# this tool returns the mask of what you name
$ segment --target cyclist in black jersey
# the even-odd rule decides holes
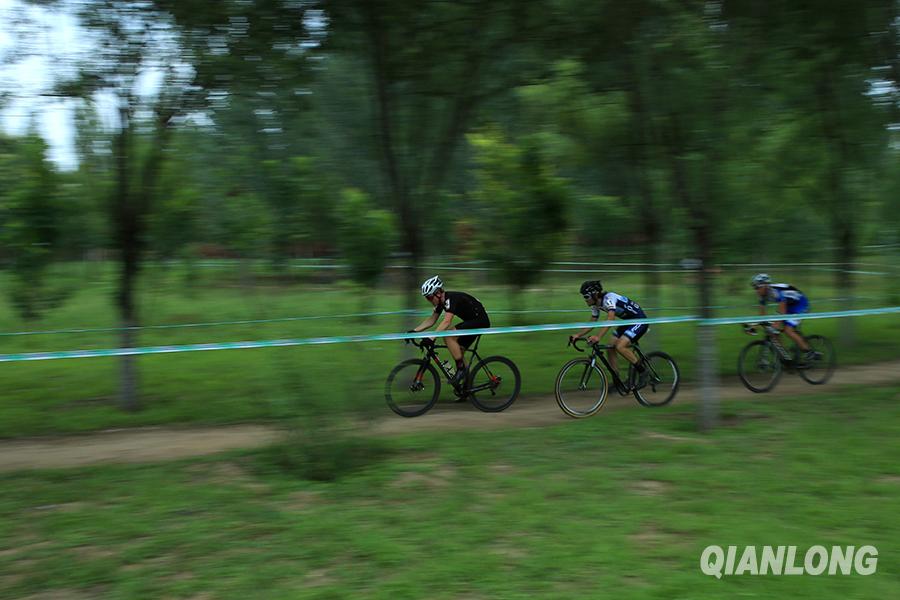
[[[591,321],[598,321],[602,312],[606,314],[606,321],[612,321],[617,317],[624,320],[635,319],[645,319],[646,315],[640,305],[627,297],[610,291],[604,291],[600,280],[584,281],[580,289],[582,296],[592,312]],[[634,365],[638,373],[639,377],[636,387],[640,388],[646,386],[647,372],[644,365],[630,347],[632,343],[636,342],[650,329],[647,324],[625,325],[616,328],[612,335],[615,339],[614,346],[608,352],[608,360],[613,369],[618,370],[617,355],[621,354],[624,358]],[[598,343],[612,325],[602,326],[597,335],[586,338],[591,345]],[[587,328],[570,337],[570,341],[581,339],[593,329]]]
[[[423,295],[435,308],[432,314],[410,332],[420,332],[432,328],[443,313],[443,317],[436,331],[490,328],[490,322],[487,312],[479,300],[467,293],[443,290],[443,281],[435,275],[424,282],[421,289]],[[464,360],[464,349],[468,348],[476,339],[476,334],[466,336],[451,336],[443,338],[456,363],[456,372],[453,383],[460,384],[466,381],[467,370]],[[463,321],[453,326],[453,317],[459,317]],[[435,338],[428,338],[432,344]]]

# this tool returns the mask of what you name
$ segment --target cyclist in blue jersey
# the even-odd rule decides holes
[[[601,313],[605,313],[607,322],[612,321],[617,317],[624,320],[648,318],[640,305],[627,297],[613,292],[603,290],[601,282],[597,280],[586,281],[581,285],[580,292],[586,303],[591,309],[591,321],[599,321]],[[634,366],[638,373],[637,388],[645,387],[647,380],[647,370],[629,346],[638,341],[650,329],[647,324],[627,324],[618,327],[612,334],[615,339],[613,346],[608,352],[608,359],[612,368],[618,371],[616,355],[620,354]],[[587,341],[592,345],[597,343],[612,326],[608,325],[601,328],[598,334],[588,337]],[[569,338],[571,342],[585,337],[593,328],[588,328]]]
[[[767,304],[771,302],[777,304],[777,309],[780,314],[800,314],[809,312],[809,300],[799,289],[791,285],[782,283],[772,283],[769,274],[761,273],[752,277],[751,284],[759,297],[760,315],[767,315]],[[798,346],[805,354],[804,358],[809,361],[817,357],[803,336],[796,330],[800,324],[799,320],[784,320],[782,325],[775,324],[776,328],[782,329]]]

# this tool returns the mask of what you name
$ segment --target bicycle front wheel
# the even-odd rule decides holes
[[[573,359],[563,366],[557,377],[555,385],[555,393],[558,404],[562,411],[573,418],[584,418],[593,415],[602,408],[608,395],[607,378],[605,372],[595,364],[592,365],[590,359]]]
[[[779,379],[782,372],[782,364],[776,350],[769,341],[762,340],[756,340],[747,345],[740,353],[738,364],[738,371],[740,379],[749,390],[756,393],[764,393],[772,389]]]
[[[816,358],[806,363],[805,367],[799,371],[802,378],[809,383],[815,385],[820,385],[826,383],[831,377],[835,369],[836,361],[835,352],[831,343],[827,338],[819,335],[813,335],[806,338],[811,349],[817,353]]]
[[[440,380],[434,367],[423,359],[410,359],[399,363],[390,373],[385,384],[385,397],[388,405],[397,414],[404,417],[415,417],[423,414],[433,407],[439,398],[440,390]]]
[[[666,405],[672,401],[677,393],[680,382],[680,372],[675,362],[668,354],[661,352],[650,352],[644,356],[644,364],[647,371],[647,383],[644,387],[634,390],[633,394],[640,404],[649,407],[658,407]]]
[[[500,356],[493,356],[481,360],[470,373],[468,384],[468,392],[472,402],[477,408],[485,412],[500,412],[509,407],[517,398],[520,390],[521,378],[517,367],[510,359]]]

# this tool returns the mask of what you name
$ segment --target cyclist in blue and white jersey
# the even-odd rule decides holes
[[[800,314],[809,312],[809,300],[799,289],[791,285],[783,283],[772,283],[769,274],[761,273],[752,277],[751,284],[759,297],[761,315],[767,315],[767,304],[771,302],[778,304],[777,309],[780,314]],[[785,320],[782,327],[775,323],[776,328],[782,329],[791,338],[805,354],[805,360],[811,360],[817,357],[803,336],[796,330],[800,324],[799,320]]]
[[[625,296],[612,292],[603,290],[601,282],[597,280],[586,281],[581,285],[580,292],[586,303],[591,309],[591,321],[599,321],[602,312],[606,314],[606,321],[612,321],[617,317],[624,320],[648,318],[638,303]],[[647,324],[627,324],[618,327],[612,334],[615,339],[613,346],[608,352],[608,360],[613,369],[617,370],[617,355],[620,354],[636,368],[639,378],[636,384],[638,388],[646,386],[647,374],[646,368],[629,346],[638,341],[650,328]],[[596,334],[586,339],[592,345],[598,343],[611,326],[607,324]],[[593,329],[587,328],[570,337],[570,341],[581,339]]]

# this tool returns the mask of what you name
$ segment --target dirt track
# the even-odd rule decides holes
[[[280,431],[275,427],[260,425],[235,425],[222,427],[121,429],[87,434],[0,442],[0,472],[32,469],[77,467],[104,463],[148,463],[207,455],[234,449],[261,447],[279,439]],[[506,412],[491,414],[480,412],[470,405],[441,405],[422,417],[408,420],[390,415],[376,424],[375,429],[379,434],[390,435],[414,432],[468,430],[486,430],[510,427],[537,427],[572,421],[561,412],[552,396],[522,398]],[[843,385],[881,385],[900,381],[900,361],[840,369],[827,386],[810,386],[795,376],[785,375],[769,397],[783,397],[829,391]],[[749,399],[759,397],[732,381],[720,389],[721,400]],[[638,406],[632,397],[611,397],[603,411]],[[696,402],[698,397],[695,388],[684,387],[674,402],[681,404]],[[603,418],[602,412],[593,418]]]

